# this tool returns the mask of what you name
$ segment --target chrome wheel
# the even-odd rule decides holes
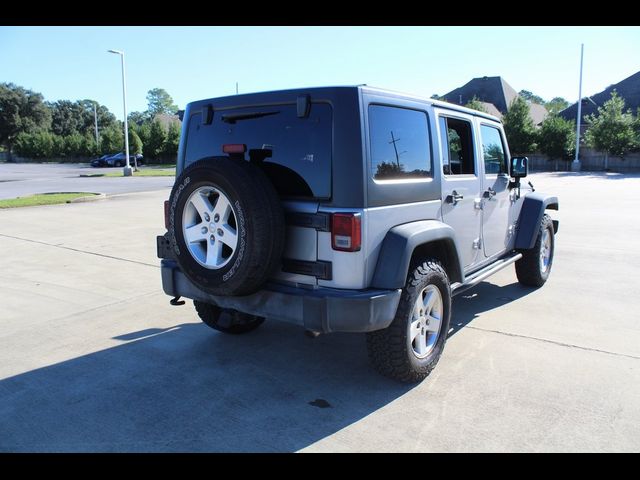
[[[421,292],[416,301],[413,309],[410,327],[410,339],[413,352],[418,358],[424,358],[430,353],[436,344],[440,334],[440,330],[443,314],[443,300],[439,289],[434,285],[428,285]]]
[[[233,256],[238,242],[237,215],[227,195],[221,190],[214,187],[209,186],[196,189],[188,198],[184,208],[182,229],[186,245],[192,257],[201,265],[209,269],[219,269],[225,266]]]
[[[540,271],[545,274],[549,268],[550,264],[551,256],[551,235],[548,228],[545,228],[542,233],[540,248]]]

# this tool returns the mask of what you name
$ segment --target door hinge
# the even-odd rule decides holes
[[[474,201],[474,209],[478,210],[482,210],[483,208],[483,199],[481,198],[475,198]]]
[[[480,249],[482,246],[482,239],[480,238],[478,238],[473,241],[473,249]]]

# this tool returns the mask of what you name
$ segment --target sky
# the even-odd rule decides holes
[[[640,27],[337,27],[110,27],[104,26],[12,27],[0,26],[0,82],[11,82],[43,94],[47,101],[91,99],[105,105],[121,120],[123,116],[120,57],[106,51],[112,49],[125,51],[128,112],[147,109],[146,93],[154,87],[165,88],[181,109],[190,101],[234,94],[237,81],[240,93],[314,86],[366,84],[429,97],[435,93],[441,95],[463,85],[474,77],[501,76],[517,91],[529,90],[547,100],[559,95],[574,103],[578,97],[580,44],[584,43],[583,95],[592,95],[640,70]]]

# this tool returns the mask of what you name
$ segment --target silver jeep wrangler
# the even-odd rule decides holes
[[[542,287],[550,273],[558,224],[544,212],[558,209],[558,198],[520,188],[520,178],[527,176],[527,158],[511,158],[500,120],[490,115],[442,102],[364,86],[301,89],[231,96],[192,102],[185,109],[178,157],[176,182],[165,206],[166,234],[157,238],[164,291],[177,303],[180,296],[193,299],[200,318],[213,329],[232,334],[251,332],[268,317],[294,323],[315,334],[333,332],[367,332],[368,353],[374,366],[382,374],[404,381],[420,381],[432,371],[443,351],[449,329],[452,297],[515,262],[517,279],[524,285]]]

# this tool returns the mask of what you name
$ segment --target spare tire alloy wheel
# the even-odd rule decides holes
[[[197,287],[213,295],[248,295],[258,290],[273,274],[280,263],[284,247],[285,230],[284,215],[279,198],[272,184],[260,168],[246,161],[224,157],[214,157],[195,162],[185,169],[175,182],[169,201],[169,236],[176,260],[185,276]]]
[[[197,189],[190,195],[185,204],[182,225],[184,238],[188,249],[193,258],[202,266],[209,269],[218,269],[227,265],[237,248],[238,240],[237,214],[233,208],[227,195],[220,189],[210,186],[205,186]]]

